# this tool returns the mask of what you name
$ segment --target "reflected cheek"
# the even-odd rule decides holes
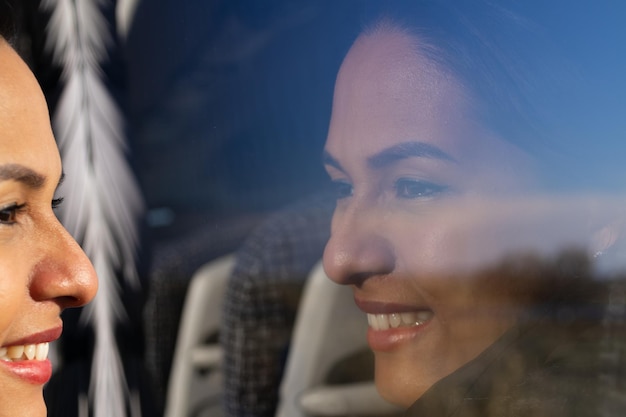
[[[403,257],[412,273],[418,272],[423,273],[453,275],[461,273],[465,275],[471,270],[480,268],[480,260],[485,257],[481,255],[485,248],[486,242],[478,238],[476,233],[470,234],[459,221],[443,221],[422,219],[417,222],[406,221],[398,226],[395,241],[395,247],[403,253]]]
[[[446,225],[421,221],[417,222],[406,221],[398,224],[396,228],[394,245],[398,254],[404,258],[411,273],[435,273],[444,272],[450,268],[462,253],[463,243],[461,239],[449,231]]]

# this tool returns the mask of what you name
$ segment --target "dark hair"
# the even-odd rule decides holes
[[[6,40],[9,44],[14,45],[16,39],[17,33],[15,18],[15,10],[12,4],[9,0],[0,0],[0,36]]]
[[[608,113],[585,126],[583,122],[592,105],[584,95],[591,91],[588,86],[591,81],[581,68],[588,64],[593,47],[582,50],[571,49],[572,38],[580,39],[580,26],[569,22],[585,23],[584,11],[561,10],[550,2],[503,0],[496,2],[485,0],[373,0],[360,9],[366,35],[390,24],[418,38],[418,52],[453,73],[470,91],[476,101],[476,117],[500,137],[535,156],[545,172],[544,178],[546,187],[560,189],[578,187],[586,180],[592,188],[604,184],[608,178],[601,178],[606,164],[624,145],[616,138],[602,142],[598,140],[596,132],[602,129],[604,122],[615,115]],[[592,174],[596,177],[590,181],[590,171],[582,172],[581,166],[589,166],[590,156],[595,153]],[[613,52],[605,50],[600,62],[604,63]],[[603,45],[616,39],[598,39],[598,45]],[[608,95],[610,88],[607,84],[599,94]],[[610,10],[604,9],[599,13],[610,14]],[[618,187],[624,187],[623,178]],[[564,45],[571,46],[566,51]]]

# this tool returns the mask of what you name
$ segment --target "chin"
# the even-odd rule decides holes
[[[405,366],[394,366],[386,360],[382,358],[381,359],[377,353],[375,365],[375,381],[377,390],[383,399],[393,404],[404,408],[408,408],[424,394],[433,384],[428,382],[429,378],[426,378],[413,368]]]
[[[15,414],[17,415],[27,417],[47,417],[47,408],[42,396],[41,398],[33,402],[22,409],[19,414]]]
[[[36,395],[28,396],[28,399],[24,396],[18,398],[14,397],[9,401],[0,401],[0,417],[47,417],[47,408],[43,397],[43,393],[41,391]]]

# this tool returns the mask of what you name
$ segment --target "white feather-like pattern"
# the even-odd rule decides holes
[[[138,5],[139,1],[137,0],[117,0],[116,16],[118,29],[118,34],[122,39],[126,39],[129,30],[132,24],[136,9]]]
[[[139,188],[127,163],[123,116],[103,82],[100,64],[108,59],[107,48],[111,43],[113,35],[99,8],[108,4],[109,0],[42,0],[41,7],[51,13],[46,47],[52,52],[55,62],[62,67],[63,90],[53,117],[55,132],[62,156],[66,178],[63,189],[65,199],[62,215],[62,222],[81,244],[94,265],[99,278],[99,290],[95,299],[85,310],[85,318],[93,325],[96,337],[89,393],[94,417],[125,417],[128,391],[121,360],[115,338],[115,322],[126,317],[120,298],[116,272],[122,271],[130,284],[139,285],[136,270],[136,250],[138,242],[137,220],[143,209]]]

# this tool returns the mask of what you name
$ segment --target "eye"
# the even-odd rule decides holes
[[[437,184],[426,181],[412,179],[402,178],[395,182],[396,197],[406,199],[430,198],[434,197],[448,190],[447,186]]]
[[[54,199],[52,200],[51,205],[53,210],[56,209],[63,203],[64,199],[63,197],[59,197],[61,198]]]
[[[19,212],[23,210],[26,206],[26,204],[19,204],[15,203],[5,207],[0,208],[0,224],[5,225],[12,225],[16,223]]]
[[[345,181],[337,180],[333,180],[332,185],[336,199],[341,199],[346,198],[352,196],[353,190],[352,185]]]

